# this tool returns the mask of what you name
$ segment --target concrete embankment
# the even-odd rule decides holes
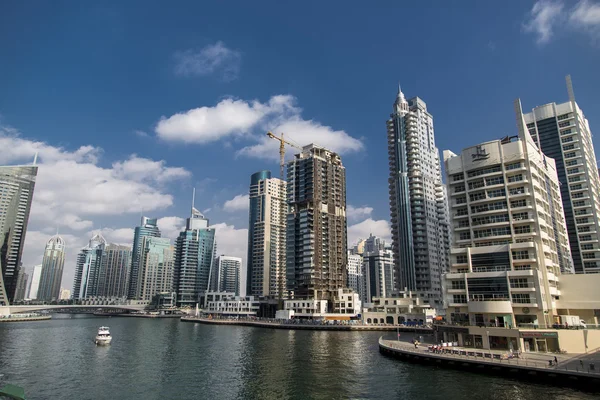
[[[547,363],[525,359],[500,359],[499,354],[490,354],[484,350],[464,349],[442,354],[429,352],[427,348],[422,346],[416,348],[410,344],[379,338],[379,349],[382,354],[400,359],[408,362],[426,364],[442,367],[487,374],[556,385],[573,387],[582,390],[600,392],[600,373],[596,371],[583,371],[568,367],[568,362],[562,362],[557,366],[551,366]]]
[[[0,323],[19,322],[37,321],[44,320],[50,320],[52,316],[48,315],[44,315],[34,316],[23,317],[12,315],[9,317],[0,317]]]
[[[420,334],[431,334],[433,329],[420,327],[393,326],[377,325],[339,325],[317,324],[289,324],[273,322],[261,321],[231,320],[223,320],[202,318],[190,317],[182,317],[181,322],[194,322],[206,324],[225,325],[248,326],[275,329],[315,330],[344,331],[389,331],[412,332]]]

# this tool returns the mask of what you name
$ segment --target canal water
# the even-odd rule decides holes
[[[593,395],[572,390],[425,366],[408,364],[379,355],[377,343],[380,332],[341,332],[273,330],[249,327],[220,326],[183,323],[176,319],[110,318],[65,314],[54,316],[53,320],[26,323],[0,324],[0,386],[9,382],[24,387],[28,399],[129,399],[412,399],[545,399],[593,399]],[[114,340],[110,346],[98,347],[92,342],[100,325],[109,325]],[[412,340],[412,333],[401,333],[401,340]]]

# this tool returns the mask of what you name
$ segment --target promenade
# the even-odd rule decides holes
[[[585,354],[572,355],[547,353],[522,353],[514,358],[507,358],[508,352],[504,351],[453,347],[445,348],[440,351],[432,351],[428,345],[420,345],[415,348],[414,344],[392,340],[385,340],[382,336],[379,340],[380,353],[411,362],[430,364],[444,367],[505,376],[517,379],[532,380],[564,386],[571,386],[587,390],[600,391],[600,372],[598,368],[600,360],[600,352],[596,351]],[[558,363],[553,362],[556,356]]]
[[[223,325],[249,326],[274,329],[314,330],[345,331],[389,331],[412,332],[420,334],[433,334],[432,328],[422,327],[398,326],[388,325],[343,324],[330,324],[319,321],[303,322],[299,320],[290,320],[295,322],[272,320],[238,319],[215,319],[199,317],[182,317],[181,322],[193,322],[206,324]]]
[[[48,315],[22,315],[15,314],[11,315],[0,315],[0,323],[21,322],[35,321],[46,320],[50,320],[52,316]]]

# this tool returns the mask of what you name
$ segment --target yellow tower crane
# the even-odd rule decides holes
[[[280,157],[280,179],[285,181],[284,176],[285,158],[284,160],[285,152],[285,144],[286,144],[295,148],[302,150],[302,147],[284,139],[284,135],[282,132],[279,137],[270,132],[271,131],[267,132],[267,136],[272,139],[278,140],[280,143],[279,149]]]

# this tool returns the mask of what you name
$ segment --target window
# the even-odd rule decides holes
[[[596,258],[596,254],[594,253],[583,253],[582,256],[583,259],[591,259]]]
[[[566,151],[575,149],[575,145],[574,144],[571,144],[563,146],[563,150]]]
[[[524,225],[526,226],[522,226],[514,227],[514,233],[517,234],[521,234],[530,233],[531,231],[531,227],[528,225]]]
[[[559,125],[559,127],[566,127],[570,125],[570,121],[563,121],[565,122],[560,122]]]
[[[515,163],[507,164],[505,168],[507,169],[505,170],[510,170],[514,169],[521,168],[522,164],[519,162]]]
[[[490,167],[473,171],[468,172],[468,176],[469,178],[478,176],[482,175],[501,171],[501,167],[498,165],[499,166]]]
[[[512,256],[513,260],[520,260],[529,259],[529,251],[527,250],[520,250],[516,251],[512,251]]]
[[[513,213],[513,220],[517,221],[529,219],[529,214],[526,212],[521,212],[519,213]]]
[[[517,174],[519,175],[515,175],[508,177],[508,181],[509,183],[514,182],[518,182],[523,180],[523,178],[522,174]]]
[[[531,301],[530,294],[516,293],[512,295],[513,304],[514,303],[523,304],[527,304],[531,303]]]
[[[510,284],[511,288],[526,288],[533,287],[532,282],[531,285],[527,279],[528,278],[511,278],[510,280]]]
[[[464,289],[466,288],[465,281],[463,280],[454,280],[451,285],[452,289],[459,290]]]
[[[456,213],[457,216],[461,216],[468,215],[468,209],[466,208],[461,208],[457,210]]]
[[[505,190],[503,189],[497,189],[495,190],[489,190],[487,193],[487,197],[490,198],[501,197],[506,195]]]
[[[535,123],[529,123],[528,125],[527,123],[527,128],[535,128]]]
[[[453,295],[453,303],[460,304],[466,304],[467,302],[466,295],[462,294],[463,295]]]
[[[525,193],[525,189],[522,185],[521,187],[513,188],[509,189],[509,194],[512,195],[524,194]]]
[[[486,199],[485,192],[479,192],[477,193],[471,194],[469,195],[470,199],[470,201],[474,201]]]
[[[585,201],[583,200],[576,200],[578,201],[573,201],[573,207],[578,207],[585,206]]]
[[[492,178],[487,178],[486,181],[486,185],[489,186],[493,185],[502,184],[504,183],[504,181],[503,177],[496,177]]]
[[[569,152],[564,154],[564,158],[569,158],[576,157],[576,152]]]
[[[584,250],[592,250],[594,249],[594,245],[590,243],[586,244],[581,244],[581,249]]]
[[[570,128],[566,129],[565,129],[561,131],[561,134],[564,135],[570,134],[572,133],[572,129]]]
[[[454,174],[453,177],[452,176],[454,182],[458,181],[462,181],[464,178],[463,174]]]
[[[470,232],[462,232],[461,234],[460,232],[459,240],[469,240],[470,238]]]
[[[567,167],[568,166],[573,166],[578,164],[578,160],[570,160],[565,163]]]
[[[563,114],[557,117],[557,118],[559,121],[564,120],[570,117],[570,115],[568,112],[567,114]]]
[[[457,263],[462,264],[464,264],[468,262],[468,260],[467,255],[457,255]]]
[[[518,200],[514,201],[511,201],[511,208],[515,208],[528,206],[526,200]]]
[[[508,204],[504,201],[498,201],[492,203],[481,205],[472,206],[471,208],[471,212],[474,213],[478,213],[495,210],[499,210],[506,209]]]
[[[474,232],[474,238],[483,238],[497,236],[509,235],[511,234],[510,229],[509,227],[501,227],[499,228],[493,228],[475,231]]]
[[[572,190],[580,190],[582,189],[582,185],[580,184],[574,184],[576,185],[571,185],[570,188]]]
[[[455,193],[464,192],[465,190],[465,186],[463,185],[459,185],[455,187],[454,192]]]
[[[574,213],[574,215],[578,216],[587,214],[590,212],[586,209],[579,209],[581,210],[576,210]]]
[[[463,196],[461,197],[456,198],[455,203],[456,204],[462,204],[466,203],[466,197]]]
[[[483,179],[480,179],[469,183],[468,186],[469,186],[469,190],[471,190],[483,187],[485,186]]]
[[[572,169],[568,169],[567,172],[568,174],[572,174],[580,172],[579,171],[579,169],[577,168],[570,168]]]
[[[589,220],[586,216],[585,218],[576,218],[576,223],[579,224],[584,224],[589,222]]]
[[[468,219],[464,219],[464,220],[459,221],[458,227],[461,228],[468,227],[470,226],[469,223]]]
[[[472,223],[473,221],[473,226],[482,225],[491,223],[495,223],[508,222],[508,214],[501,214],[499,215],[490,216],[482,217],[477,217],[473,218]]]

